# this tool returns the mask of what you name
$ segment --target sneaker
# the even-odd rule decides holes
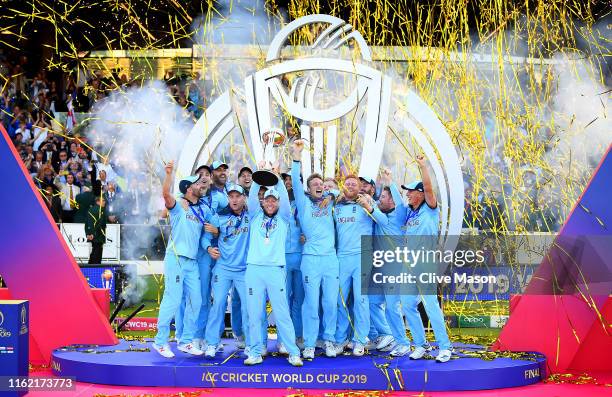
[[[303,362],[299,355],[290,355],[288,359],[289,363],[293,366],[299,367],[303,366]]]
[[[315,352],[315,348],[311,347],[307,347],[303,350],[302,355],[304,359],[314,359]]]
[[[436,362],[440,363],[444,363],[450,360],[452,354],[451,350],[445,349],[441,350],[440,351],[436,357]]]
[[[325,341],[324,343],[325,355],[330,358],[335,357],[336,357],[336,349],[333,343],[329,341]]]
[[[263,362],[263,359],[261,355],[257,355],[259,356],[250,356],[245,359],[244,362],[245,365],[255,365],[259,364]]]
[[[352,353],[355,356],[363,356],[365,353],[365,347],[363,344],[359,343],[355,343]]]
[[[394,350],[398,345],[398,344],[394,339],[393,342],[385,347],[381,349],[378,350],[381,352],[390,352]]]
[[[197,338],[193,338],[191,343],[192,343],[193,346],[200,350],[204,351],[206,349],[204,348],[203,347],[204,341],[201,339]]]
[[[238,349],[245,349],[246,345],[245,341],[245,337],[244,336],[240,336],[236,338],[235,337],[236,343],[236,345]]]
[[[417,346],[419,347],[415,347],[414,351],[409,355],[409,358],[413,360],[421,359],[425,354],[427,352],[426,348],[425,348],[421,346]]]
[[[335,346],[336,355],[342,354],[347,346],[349,345],[348,341],[343,341],[345,342],[337,343]]]
[[[369,350],[374,350],[376,347],[377,341],[379,338],[378,336],[376,339],[372,340],[368,339],[368,341],[365,345],[365,349],[366,348]]]
[[[317,340],[315,346],[317,348],[323,349],[324,347],[324,345],[325,341],[321,340]]]
[[[285,346],[282,342],[279,342],[277,345],[278,353],[283,355],[287,355],[289,354],[288,351]]]
[[[166,358],[171,358],[175,357],[175,355],[172,351],[169,345],[170,344],[166,344],[161,346],[154,344],[153,343],[153,348],[162,356]]]
[[[404,356],[409,353],[410,353],[410,347],[406,345],[404,345],[398,344],[390,353],[390,355],[394,357],[400,357]]]
[[[208,345],[205,351],[204,356],[210,358],[214,358],[216,354],[217,350],[215,345]]]
[[[385,336],[380,336],[376,339],[377,343],[376,345],[376,349],[379,350],[383,349],[388,346],[394,342],[394,340],[393,336],[389,335],[383,335]]]
[[[196,356],[200,356],[204,354],[204,352],[196,347],[191,343],[187,343],[189,344],[181,344],[177,346],[178,350],[179,350],[185,353]]]

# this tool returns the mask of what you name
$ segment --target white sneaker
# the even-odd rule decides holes
[[[208,345],[205,351],[205,357],[212,358],[214,358],[216,354],[217,350],[216,351],[216,346],[212,345]]]
[[[359,343],[355,343],[352,353],[355,356],[363,356],[365,353],[365,347],[363,344]]]
[[[204,341],[201,339],[197,338],[193,338],[191,343],[192,343],[193,346],[200,350],[206,350],[202,347]]]
[[[393,342],[385,347],[378,350],[380,352],[390,352],[395,349],[398,345],[398,344],[394,339]]]
[[[304,359],[314,359],[315,352],[315,348],[311,347],[307,347],[303,350],[302,355]]]
[[[376,349],[379,350],[383,349],[388,346],[394,342],[394,340],[393,336],[389,335],[383,335],[385,336],[380,336],[376,339],[377,343],[376,345]]]
[[[288,359],[289,363],[293,366],[299,367],[303,366],[303,362],[299,355],[290,355]]]
[[[443,363],[444,363],[450,360],[452,354],[451,350],[445,349],[441,350],[440,351],[436,357],[436,362]]]
[[[181,344],[177,346],[178,350],[179,350],[185,353],[196,356],[200,356],[204,354],[204,352],[196,347],[191,343],[187,343],[189,344]]]
[[[369,340],[368,338],[368,342],[365,344],[365,348],[366,348],[369,350],[373,350],[376,348],[377,340],[381,337],[378,337],[374,340]]]
[[[162,356],[166,358],[171,358],[175,357],[175,355],[172,351],[169,345],[170,344],[167,344],[160,346],[153,343],[152,345],[154,349],[155,350]]]
[[[333,343],[329,341],[325,341],[324,344],[325,351],[325,355],[330,358],[335,357],[337,356],[336,352],[336,348],[334,344]]]
[[[245,349],[246,345],[245,342],[245,338],[244,336],[240,336],[234,339],[236,339],[236,345],[238,349]]]
[[[289,353],[285,346],[282,342],[279,342],[277,345],[278,353],[284,355],[288,355]]]
[[[406,345],[402,345],[400,344],[395,347],[390,353],[391,356],[396,357],[400,357],[404,356],[410,352],[410,347]]]
[[[263,360],[262,356],[258,355],[259,356],[250,356],[245,359],[244,362],[245,365],[254,365],[259,364],[263,362]]]
[[[410,359],[415,360],[420,359],[424,356],[427,351],[424,347],[420,346],[416,346],[414,350],[409,356]]]
[[[336,355],[342,354],[347,346],[349,345],[348,341],[343,341],[345,342],[337,343],[335,346]]]

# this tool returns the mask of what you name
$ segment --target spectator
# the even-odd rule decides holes
[[[113,182],[108,182],[106,192],[104,192],[103,196],[105,200],[109,220],[112,224],[117,221],[117,216],[121,210],[121,194],[117,190],[116,184]]]
[[[92,249],[88,263],[91,264],[101,264],[103,253],[103,246],[106,241],[106,233],[107,215],[105,207],[105,199],[99,195],[95,200],[95,204],[89,209],[85,224],[85,231],[87,239],[92,245]]]
[[[92,182],[92,190],[86,189],[88,190],[82,189],[81,193],[75,197],[77,209],[73,219],[74,223],[85,223],[87,219],[87,215],[90,208],[95,205],[95,199],[101,195],[101,188],[100,181],[96,180]]]
[[[53,186],[54,185],[46,185],[43,189],[42,193],[43,199],[52,217],[56,223],[61,222],[62,216],[62,212],[61,201]]]
[[[69,173],[66,177],[66,183],[62,185],[61,194],[61,200],[62,208],[63,212],[62,219],[64,223],[72,223],[74,220],[74,216],[76,212],[77,204],[75,198],[80,194],[81,190],[78,186],[75,185],[75,176]]]

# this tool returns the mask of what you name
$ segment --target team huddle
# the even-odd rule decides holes
[[[237,184],[227,182],[228,165],[220,161],[198,167],[195,174],[179,181],[180,199],[171,194],[174,163],[167,163],[162,196],[170,215],[171,233],[164,261],[165,288],[159,312],[158,331],[152,347],[162,356],[170,358],[175,356],[168,344],[171,322],[175,322],[177,347],[180,351],[197,356],[214,357],[220,349],[228,294],[232,293],[231,306],[232,330],[246,357],[244,364],[251,365],[259,364],[267,354],[267,301],[272,308],[278,336],[277,345],[279,353],[286,354],[291,365],[303,366],[302,358],[314,360],[316,347],[322,348],[326,357],[335,357],[350,348],[354,356],[363,356],[367,348],[388,351],[391,356],[408,356],[412,359],[422,359],[430,349],[417,305],[422,302],[428,315],[438,346],[437,362],[447,362],[452,356],[452,347],[436,295],[417,294],[401,295],[367,295],[362,292],[361,252],[377,247],[363,247],[361,237],[375,235],[414,236],[436,236],[439,232],[439,209],[424,157],[416,156],[423,180],[400,186],[407,191],[407,204],[386,168],[381,174],[382,187],[377,197],[375,181],[370,178],[353,175],[344,176],[339,190],[336,180],[313,173],[302,182],[301,157],[303,142],[298,139],[291,146],[292,163],[289,173],[282,173],[276,186],[261,186],[252,180],[252,170],[245,166],[239,171]],[[404,315],[412,337],[413,351],[406,333]]]

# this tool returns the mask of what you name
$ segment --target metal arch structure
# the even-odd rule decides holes
[[[371,62],[371,53],[362,35],[341,19],[327,15],[309,15],[293,21],[280,30],[270,45],[267,55],[268,66],[245,79],[248,122],[252,151],[257,161],[263,158],[262,134],[269,128],[274,127],[271,114],[272,99],[282,105],[288,113],[307,122],[300,126],[301,136],[312,142],[312,155],[309,149],[303,157],[305,178],[313,171],[332,176],[336,170],[337,129],[333,121],[344,116],[365,100],[367,113],[363,150],[360,161],[359,174],[376,179],[382,157],[388,124],[391,94],[391,79],[370,66],[355,62],[314,56],[284,61],[280,60],[282,49],[287,43],[289,35],[301,27],[317,23],[329,24],[312,45],[312,49],[337,48],[351,39],[355,40],[366,63]],[[464,190],[460,161],[448,133],[433,110],[414,91],[409,91],[406,102],[409,118],[405,127],[429,159],[440,194],[441,216],[441,235],[445,249],[454,249],[462,227]],[[196,124],[187,138],[177,166],[177,176],[190,175],[198,165],[207,163],[215,149],[236,126],[229,92],[225,92],[213,102]],[[346,99],[331,108],[317,109],[314,103],[314,94],[318,86],[318,80],[305,78],[294,80],[294,85],[288,93],[282,86],[279,77],[286,73],[311,70],[334,71],[353,74],[357,82],[356,86]],[[326,130],[318,124],[327,123]],[[324,144],[326,156],[323,160]]]

